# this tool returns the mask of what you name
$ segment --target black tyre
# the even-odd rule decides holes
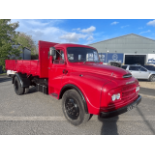
[[[87,122],[89,120],[90,116],[91,115],[85,112],[85,111],[83,102],[81,97],[77,91],[73,89],[69,89],[71,90],[66,91],[63,96],[62,101],[62,109],[65,116],[68,121],[72,124],[76,126]]]
[[[17,77],[15,77],[14,82],[14,89],[17,95],[21,95],[24,94],[25,88],[22,88],[20,83]]]
[[[149,79],[150,82],[155,82],[155,75],[151,75]]]

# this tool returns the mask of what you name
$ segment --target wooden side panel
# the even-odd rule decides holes
[[[15,68],[17,72],[22,72],[23,71],[22,66],[22,64],[23,60],[15,60],[16,62],[16,68]]]
[[[23,66],[22,71],[23,69],[22,73],[25,73],[30,74],[30,62],[32,61],[27,60],[23,60],[23,63],[22,68]]]
[[[5,69],[8,70],[10,69],[10,60],[5,60]]]
[[[16,70],[16,60],[11,60],[10,67],[11,65],[11,70],[17,71]]]
[[[39,65],[39,61],[37,60],[31,60],[30,65],[30,74],[32,74],[34,76],[39,76],[40,78]]]
[[[39,60],[8,60],[4,61],[6,62],[6,70],[13,70],[19,72],[28,74],[32,74],[34,76],[39,76],[41,78],[48,78],[48,69],[49,65],[48,62],[49,64],[48,56],[49,48],[54,46],[59,43],[56,43],[43,41],[39,41]]]

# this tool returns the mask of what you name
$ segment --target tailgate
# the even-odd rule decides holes
[[[5,60],[5,69],[8,70],[12,70],[16,71],[16,60]]]

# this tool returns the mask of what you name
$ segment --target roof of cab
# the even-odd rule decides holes
[[[53,47],[65,47],[63,48],[72,47],[78,47],[91,48],[96,50],[96,49],[90,46],[77,44],[67,43],[63,43],[61,44],[57,44]]]

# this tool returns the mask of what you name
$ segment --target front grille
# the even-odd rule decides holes
[[[129,84],[131,85],[124,86],[122,89],[122,101],[126,101],[133,100],[137,97],[137,93],[135,92],[136,88],[136,85],[134,84]]]
[[[115,103],[111,102],[113,103],[108,104],[108,106],[110,109],[118,107],[116,108],[119,108],[128,104],[134,101],[138,96],[138,95],[135,90],[136,90],[137,85],[135,84],[137,83],[131,83],[133,84],[124,85],[121,89],[119,89],[120,94],[121,92],[121,100],[116,101]]]
[[[122,98],[129,96],[131,96],[133,94],[133,90],[131,90],[127,92],[122,92]]]
[[[122,92],[125,92],[130,90],[135,89],[135,84],[129,84],[131,85],[127,85],[122,88]]]

